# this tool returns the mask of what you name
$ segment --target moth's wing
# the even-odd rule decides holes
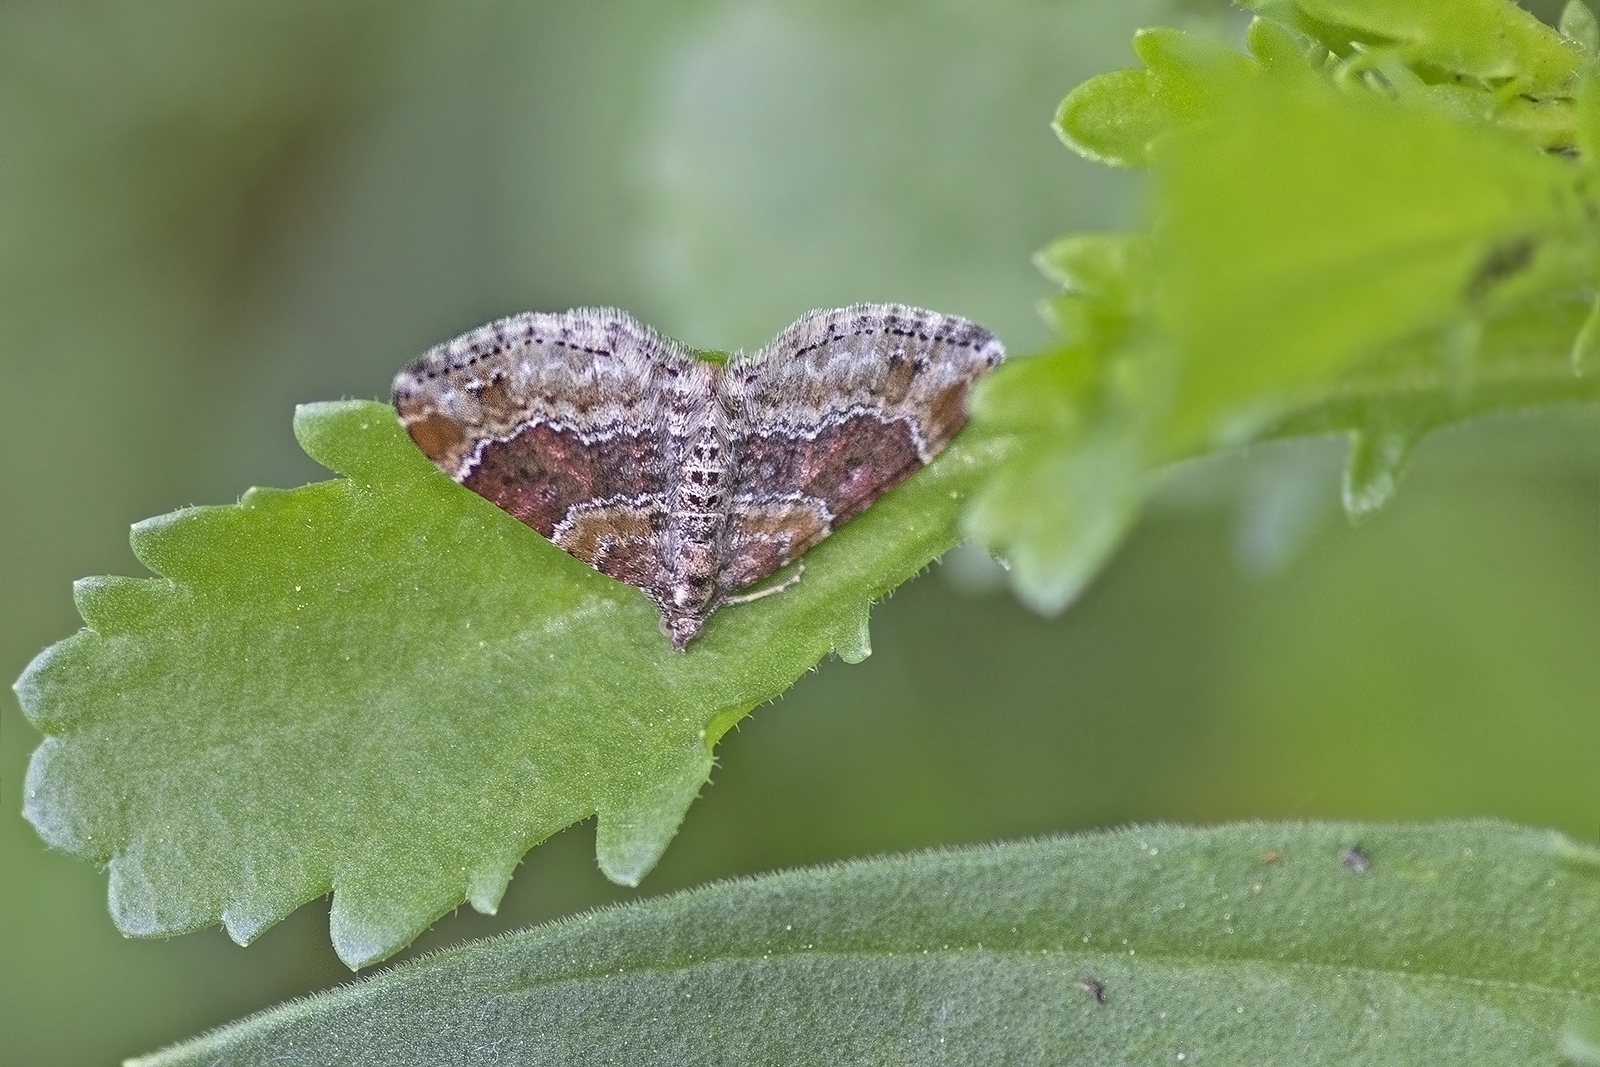
[[[731,362],[720,377],[721,394],[739,432],[724,588],[730,590],[755,582],[796,558],[938,454],[967,421],[965,401],[972,384],[1004,359],[1004,348],[992,334],[968,320],[906,306],[865,304],[808,314],[751,357]]]
[[[715,371],[687,349],[618,310],[603,308],[517,315],[487,324],[430,350],[394,379],[393,400],[401,422],[422,451],[444,472],[602,572],[644,589],[655,579],[676,462],[670,412],[708,402]]]

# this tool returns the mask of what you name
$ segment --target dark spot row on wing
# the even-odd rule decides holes
[[[461,362],[450,362],[442,369],[422,369],[422,360],[412,369],[426,379],[432,380],[454,371],[465,369],[491,357],[507,351],[511,346],[501,335],[501,343],[493,347],[473,353]],[[550,340],[548,343],[593,356],[602,356],[611,357],[615,353],[611,350],[573,344],[565,340]],[[530,333],[527,337],[519,339],[516,343],[532,342],[538,344],[547,343],[546,339]]]
[[[515,343],[552,344],[592,356],[613,357],[614,350],[574,344],[567,340],[568,328],[562,328],[563,338],[548,340],[529,329],[512,343],[502,331],[496,331],[496,345],[474,352],[461,362],[449,362],[443,369],[423,368],[420,359],[413,370],[427,380],[432,380],[454,371],[462,370],[508,350]],[[951,344],[961,348],[974,349],[993,339],[987,335],[979,338],[963,337],[950,333],[931,333],[892,324],[880,329],[883,334],[915,339],[926,343]],[[873,335],[881,331],[873,328],[860,328],[847,334],[831,332],[822,340],[798,349],[791,358],[799,358],[835,342],[851,338]],[[678,369],[669,364],[666,368],[671,377],[678,377]],[[925,361],[917,360],[917,370],[922,370],[926,365]]]
[[[953,334],[931,334],[911,329],[887,327],[882,330],[884,334],[912,338],[931,343],[948,343],[964,348],[977,348],[981,342],[973,339],[963,339]],[[794,358],[798,358],[832,343],[851,337],[870,336],[880,331],[872,329],[858,329],[848,334],[832,333],[822,340],[801,348],[794,353]]]

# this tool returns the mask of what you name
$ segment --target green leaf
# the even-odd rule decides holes
[[[1015,442],[963,516],[963,533],[1002,556],[1017,595],[1036,612],[1057,613],[1070,605],[1112,555],[1136,519],[1152,462],[1148,441],[1151,421],[1169,406],[1170,360],[1148,337],[1150,286],[1148,242],[1123,233],[1066,236],[1040,252],[1035,261],[1043,272],[1066,288],[1043,309],[1066,343],[1057,349],[1029,358],[1013,359],[981,383],[971,399],[972,418],[989,433],[1009,435]]]
[[[144,1067],[280,1062],[438,1064],[492,1057],[499,1063],[821,1064],[1168,1063],[1495,1067],[1556,1063],[1569,1015],[1600,1005],[1600,887],[1588,851],[1552,833],[1477,821],[1423,826],[1251,824],[1203,830],[1158,827],[865,861],[704,888],[447,951],[358,984],[278,1008],[185,1045],[132,1062]],[[1347,850],[1360,846],[1365,872]]]
[[[1560,16],[1559,29],[1561,35],[1580,47],[1591,57],[1600,55],[1600,25],[1592,11],[1582,0],[1568,0]]]
[[[1035,264],[1041,272],[1064,288],[1063,293],[1043,306],[1043,313],[1065,343],[1100,352],[1111,352],[1127,342],[1149,299],[1149,242],[1126,234],[1074,234],[1057,240],[1035,255]]]
[[[993,546],[1002,553],[1017,595],[1036,613],[1055,614],[1070,606],[1118,548],[1137,515],[1143,497],[1144,458],[1128,435],[1106,434],[1091,438],[1036,435],[998,472],[974,502],[964,518],[963,532],[979,543]]]
[[[1217,92],[1231,79],[1251,77],[1254,69],[1246,58],[1216,42],[1165,27],[1137,31],[1132,48],[1145,65],[1144,69],[1113,71],[1087,80],[1068,94],[1058,110],[1054,126],[1063,143],[1086,158],[1113,165],[1140,166],[1149,162],[1154,142],[1165,134],[1212,112]]]
[[[1600,1067],[1600,1013],[1592,1012],[1586,1016],[1573,1022],[1562,1035],[1561,1051],[1567,1060],[1578,1067]]]
[[[1354,520],[1366,517],[1391,499],[1412,451],[1422,438],[1439,428],[1484,415],[1555,404],[1590,402],[1600,399],[1600,375],[1575,373],[1569,348],[1592,316],[1591,306],[1576,296],[1551,298],[1488,321],[1474,350],[1470,388],[1463,393],[1446,356],[1447,337],[1425,336],[1392,346],[1331,382],[1317,398],[1285,414],[1280,421],[1261,430],[1263,439],[1346,432],[1352,439],[1343,492],[1345,511]]]
[[[1439,77],[1472,79],[1484,84],[1509,83],[1520,93],[1547,95],[1569,91],[1584,55],[1578,46],[1509,0],[1410,0],[1404,3],[1380,0],[1241,0],[1242,5],[1292,24],[1343,56],[1355,46],[1394,48],[1407,62],[1436,72]]]
[[[1175,439],[1248,440],[1251,421],[1275,405],[1292,404],[1317,391],[1332,377],[1390,343],[1479,321],[1501,304],[1579,283],[1594,242],[1579,169],[1484,124],[1459,121],[1426,106],[1364,93],[1341,93],[1315,79],[1274,79],[1234,96],[1214,120],[1174,133],[1156,165],[1155,255],[1161,316],[1185,366],[1170,430]]]
[[[1043,305],[1064,346],[1038,360],[1014,359],[975,394],[974,421],[1018,442],[966,514],[963,529],[1006,560],[1017,595],[1036,610],[1059,611],[1081,591],[1131,527],[1153,469],[1220,446],[1295,434],[1343,432],[1353,441],[1343,495],[1347,514],[1358,520],[1391,499],[1416,443],[1437,427],[1496,410],[1597,397],[1590,361],[1600,328],[1594,295],[1599,232],[1586,164],[1545,151],[1525,127],[1501,128],[1488,91],[1424,81],[1388,44],[1354,41],[1289,10],[1292,26],[1258,18],[1247,36],[1255,62],[1175,31],[1142,31],[1135,44],[1149,69],[1103,76],[1075,89],[1063,105],[1069,142],[1089,156],[1153,166],[1153,228],[1148,235],[1073,235],[1047,246],[1035,261],[1064,291]],[[1585,146],[1600,123],[1600,92],[1587,82],[1565,104],[1564,144]],[[1310,26],[1327,44],[1299,36]]]
[[[27,775],[26,815],[50,844],[109,867],[111,910],[120,930],[140,936],[170,935],[220,922],[244,943],[303,903],[332,891],[331,937],[341,958],[356,968],[390,955],[463,900],[492,912],[524,852],[559,829],[598,813],[597,858],[611,879],[633,885],[655,862],[709,773],[715,741],[753,706],[775,697],[831,649],[852,662],[867,656],[869,601],[910,577],[951,544],[954,513],[980,470],[982,447],[960,444],[809,554],[806,577],[786,594],[720,612],[686,654],[672,653],[644,596],[591,570],[434,469],[406,438],[387,405],[356,402],[301,407],[295,431],[309,455],[347,477],[291,490],[253,489],[236,506],[191,508],[135,526],[132,547],[157,579],[91,578],[78,583],[77,605],[89,628],[43,652],[15,686],[26,713],[45,735]]]

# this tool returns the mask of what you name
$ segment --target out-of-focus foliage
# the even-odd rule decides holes
[[[1248,31],[1249,56],[1201,36],[1168,29],[1143,30],[1134,41],[1145,68],[1097,76],[1068,94],[1056,119],[1064,141],[1091,159],[1153,168],[1152,221],[1148,235],[1064,240],[1044,251],[1041,264],[1066,290],[1048,308],[1064,339],[1042,368],[1017,362],[990,381],[975,410],[980,421],[1020,433],[1026,444],[974,506],[967,530],[1011,559],[1018,594],[1042,609],[1061,609],[1079,593],[1134,515],[1150,469],[1208,448],[1310,431],[1347,433],[1352,440],[1343,500],[1351,517],[1366,516],[1389,499],[1419,438],[1443,424],[1532,404],[1588,401],[1600,394],[1600,376],[1583,361],[1600,309],[1595,297],[1600,247],[1594,150],[1600,137],[1600,90],[1584,80],[1589,51],[1502,0],[1436,0],[1400,11],[1355,1],[1267,5]],[[1042,427],[1025,423],[1051,404],[1061,410]],[[1006,398],[1031,394],[1022,422]],[[1054,501],[1048,522],[1033,501]]]

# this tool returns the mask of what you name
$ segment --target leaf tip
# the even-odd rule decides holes
[[[1035,568],[1022,564],[1013,566],[1012,591],[1027,609],[1035,614],[1048,617],[1058,616],[1073,605],[1090,583],[1098,568],[1092,565]]]
[[[846,663],[858,664],[870,657],[872,651],[867,607],[864,603],[850,613],[851,617],[836,628],[831,636],[831,643],[836,654]]]
[[[1568,0],[1561,13],[1558,24],[1561,35],[1579,47],[1590,56],[1600,55],[1600,23],[1590,8],[1581,0]]]
[[[485,866],[470,874],[466,891],[466,900],[479,914],[492,915],[497,914],[498,908],[513,876],[516,865],[520,862],[520,853],[514,853],[500,862]]]
[[[1564,1058],[1576,1067],[1600,1067],[1600,1014],[1591,1010],[1587,1013],[1580,1013],[1571,1018],[1563,1028],[1560,1039],[1560,1051]]]
[[[27,766],[23,789],[23,816],[48,846],[79,856],[102,862],[110,858],[109,837],[97,846],[92,833],[83,828],[72,803],[64,800],[54,780],[57,776],[55,764],[64,755],[60,738],[46,737],[34,751]]]
[[[201,924],[176,921],[174,916],[163,914],[158,902],[162,894],[148,876],[148,871],[139,863],[130,861],[126,855],[112,857],[109,868],[108,905],[114,924],[121,933],[133,937],[154,937],[181,932]]]
[[[293,422],[293,432],[301,448],[309,457],[330,470],[359,480],[374,464],[370,452],[384,443],[381,439],[393,439],[405,436],[389,404],[371,400],[343,400],[306,403],[296,406]],[[419,462],[426,463],[418,453]]]
[[[709,777],[712,765],[710,746],[703,745],[684,765],[659,772],[658,784],[613,805],[602,803],[597,810],[596,859],[602,873],[613,883],[634,888],[655,865],[675,834],[688,809]]]
[[[1353,523],[1364,520],[1387,504],[1394,496],[1420,434],[1414,430],[1382,429],[1367,428],[1351,432],[1350,447],[1342,483],[1342,502],[1347,515]]]
[[[638,827],[611,819],[602,818],[597,828],[596,858],[601,871],[610,882],[629,888],[636,888],[664,852],[669,838],[655,837],[640,832]]]
[[[1057,441],[1033,452],[985,488],[963,518],[962,533],[1008,560],[1011,585],[1019,600],[1037,614],[1052,616],[1065,611],[1082,593],[1110,559],[1136,519],[1142,501],[1144,473],[1139,441],[1114,436],[1101,439],[1071,440],[1063,447]]]
[[[1552,832],[1550,846],[1552,855],[1559,864],[1587,875],[1600,876],[1600,848],[1576,841],[1564,834]]]
[[[361,898],[345,890],[335,888],[329,920],[330,940],[338,958],[354,972],[380,962],[406,946],[429,925],[410,921],[418,911],[408,907],[403,915],[395,913],[390,900],[380,901]],[[391,913],[384,915],[366,909],[369,904]]]
[[[13,683],[11,688],[25,717],[36,725],[43,715],[47,703],[45,687],[40,683],[41,676],[47,672],[51,662],[58,654],[62,641],[43,649],[32,659]]]
[[[247,907],[243,902],[236,900],[222,908],[221,920],[224,930],[235,943],[242,947],[247,947],[263,932],[287,916],[297,904],[286,909],[280,908]]]

